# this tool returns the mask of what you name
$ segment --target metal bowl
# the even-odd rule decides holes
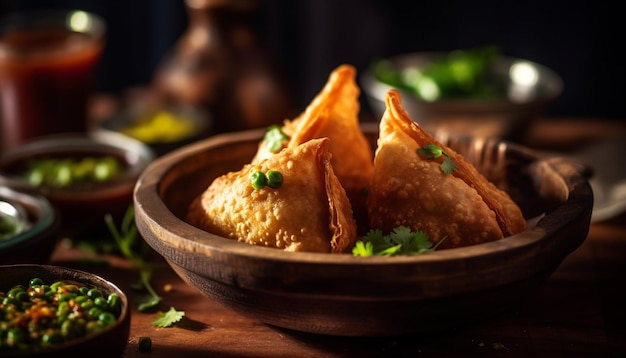
[[[563,89],[562,79],[557,73],[543,65],[523,59],[500,56],[487,68],[486,75],[494,85],[503,91],[504,96],[497,98],[444,98],[431,101],[423,100],[416,95],[400,88],[393,87],[377,78],[372,66],[360,76],[360,83],[369,105],[375,117],[380,119],[385,109],[384,97],[390,88],[396,88],[402,93],[403,105],[413,119],[429,131],[443,130],[459,134],[467,134],[477,137],[496,137],[513,140],[519,138],[533,119],[543,114],[547,109],[560,95]],[[421,52],[399,55],[388,59],[393,68],[400,72],[409,68],[420,69],[444,57],[448,53],[434,52]]]
[[[59,216],[55,209],[45,197],[31,192],[22,192],[3,185],[0,189],[0,200],[11,205],[19,213],[15,218],[21,229],[13,235],[0,239],[0,264],[31,263],[44,263],[48,261],[54,249],[57,239],[56,235],[60,224]]]

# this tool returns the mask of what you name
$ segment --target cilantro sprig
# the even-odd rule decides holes
[[[109,214],[105,215],[105,222],[122,255],[134,265],[138,269],[140,281],[138,286],[144,289],[148,292],[147,296],[139,300],[138,305],[139,312],[147,312],[157,308],[162,303],[163,299],[154,289],[151,284],[153,270],[152,266],[137,249],[140,244],[145,243],[141,240],[136,226],[134,220],[134,207],[130,204],[123,218],[119,230],[115,225],[113,217]],[[184,315],[184,311],[176,311],[172,306],[169,311],[174,311],[176,314],[169,312],[155,320],[152,324],[157,327],[168,327],[181,319]]]
[[[408,255],[418,255],[433,252],[445,238],[441,240],[435,245],[432,244],[427,234],[420,230],[414,232],[409,228],[405,226],[399,226],[393,230],[390,234],[384,235],[381,230],[377,229],[371,230],[364,236],[362,240],[357,241],[352,251],[354,256],[385,256]]]
[[[441,170],[446,174],[452,174],[457,167],[457,166],[447,153],[440,147],[434,144],[428,144],[423,147],[417,149],[417,154],[424,156],[429,160],[437,159],[443,156],[444,158],[443,162],[440,165]]]
[[[181,320],[184,316],[186,312],[176,310],[173,306],[168,311],[160,313],[159,317],[152,322],[152,325],[157,326],[155,327],[165,328],[170,326]]]
[[[270,125],[264,136],[263,140],[266,146],[270,152],[275,153],[285,146],[283,142],[288,140],[289,138],[281,129],[280,125]]]

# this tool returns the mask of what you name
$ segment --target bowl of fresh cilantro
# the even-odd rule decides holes
[[[563,82],[558,73],[544,65],[527,59],[506,56],[498,46],[488,45],[443,52],[413,52],[373,60],[360,77],[360,83],[372,113],[376,119],[385,111],[384,97],[387,90],[394,88],[402,92],[403,104],[413,119],[429,130],[444,130],[459,134],[496,137],[512,140],[521,139],[532,120],[545,113],[553,102],[558,99],[563,90]]]
[[[463,155],[496,186],[505,190],[520,207],[529,225],[525,231],[496,241],[456,248],[440,249],[425,237],[404,227],[398,227],[390,233],[372,231],[359,239],[351,253],[287,252],[279,249],[246,244],[199,229],[185,221],[189,205],[215,178],[231,171],[237,171],[254,156],[265,129],[218,135],[171,152],[151,163],[141,175],[134,193],[135,223],[144,240],[161,255],[186,282],[214,301],[262,323],[298,331],[340,336],[382,336],[434,331],[469,324],[511,311],[555,270],[565,258],[585,240],[591,216],[593,197],[585,172],[563,158],[544,158],[527,148],[503,140],[451,135],[447,132],[435,133],[440,141]],[[378,135],[377,124],[362,124],[362,129],[374,149]]]

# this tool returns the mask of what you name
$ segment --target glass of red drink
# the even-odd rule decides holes
[[[94,14],[78,10],[69,11],[41,11],[11,14],[0,20],[0,90],[1,146],[3,150],[9,149],[38,136],[56,133],[71,132],[84,132],[87,128],[87,103],[94,90],[96,66],[100,58],[105,39],[106,24],[102,18]]]

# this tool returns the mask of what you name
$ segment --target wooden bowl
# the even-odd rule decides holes
[[[459,151],[493,182],[510,193],[522,209],[529,223],[528,230],[502,240],[463,248],[444,250],[419,256],[395,257],[354,257],[348,254],[296,253],[244,244],[202,231],[183,220],[190,201],[202,192],[215,177],[239,168],[253,157],[264,130],[254,130],[217,136],[180,149],[153,162],[141,175],[134,193],[137,226],[144,238],[172,267],[183,279],[213,300],[242,314],[279,327],[314,333],[345,336],[393,335],[443,329],[483,319],[510,309],[546,279],[586,238],[590,223],[593,195],[583,169],[561,158],[542,159],[530,150],[507,142],[437,135],[445,143]],[[374,145],[377,135],[377,124],[363,125],[363,129]]]
[[[92,288],[97,288],[105,295],[114,293],[119,296],[121,304],[120,312],[115,323],[98,332],[84,336],[37,351],[28,350],[24,351],[0,351],[0,357],[67,357],[82,356],[89,354],[106,357],[121,357],[126,346],[130,332],[130,304],[126,295],[113,283],[95,274],[65,267],[49,265],[18,264],[14,265],[0,265],[0,291],[5,292],[17,285],[28,286],[29,281],[34,278],[39,278],[49,285],[56,281],[63,281],[68,284],[75,284]]]

